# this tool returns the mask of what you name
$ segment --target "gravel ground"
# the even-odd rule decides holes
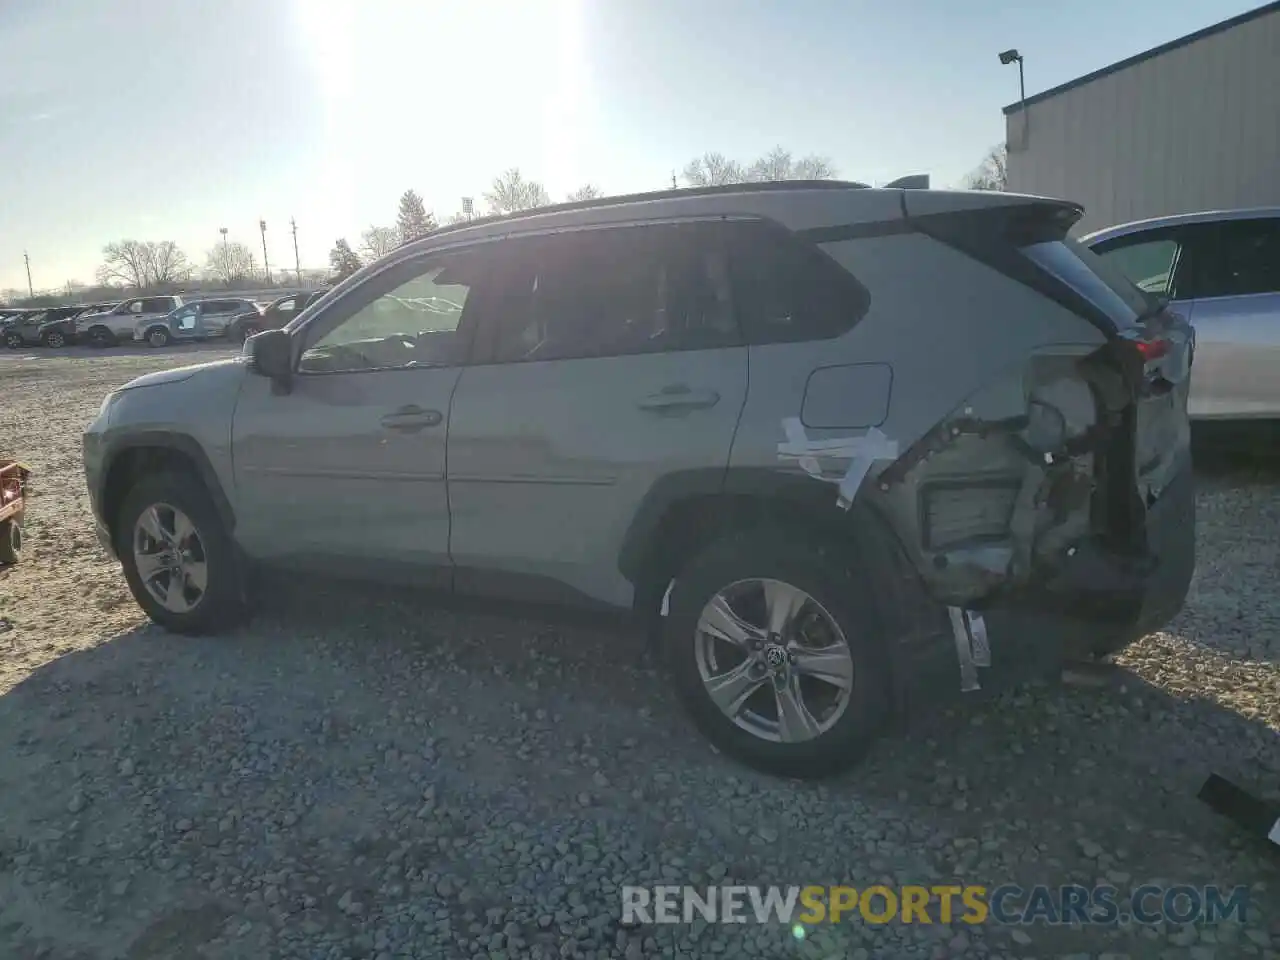
[[[1280,602],[1275,593],[1280,514],[1274,478],[1220,472],[1201,483],[1199,568],[1186,609],[1166,632],[1145,638],[1087,682],[1029,687],[941,716],[881,745],[861,769],[840,781],[808,786],[761,777],[715,756],[681,718],[634,632],[587,622],[556,622],[462,605],[356,595],[330,587],[287,596],[231,637],[180,641],[147,626],[93,535],[80,465],[80,432],[107,390],[145,372],[192,361],[192,351],[0,356],[0,456],[21,454],[35,469],[26,559],[0,578],[0,957],[100,958],[703,957],[1280,957],[1280,870],[1266,849],[1208,812],[1193,797],[1204,775],[1215,770],[1273,795],[1280,787]],[[971,883],[1250,884],[1252,906],[1245,924],[1091,928],[846,923],[813,931],[802,943],[778,926],[620,926],[620,884],[940,883],[952,878]]]

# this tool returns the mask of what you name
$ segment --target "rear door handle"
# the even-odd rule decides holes
[[[712,390],[693,390],[684,385],[674,385],[665,388],[661,391],[643,398],[637,404],[641,409],[661,412],[688,409],[701,409],[713,407],[720,399],[719,393]]]
[[[404,432],[415,432],[425,428],[439,425],[443,420],[441,411],[431,410],[426,410],[415,405],[408,405],[382,417],[380,421],[381,425],[388,429]]]

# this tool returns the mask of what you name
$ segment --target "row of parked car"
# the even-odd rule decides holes
[[[40,308],[0,308],[0,338],[10,350],[39,345],[55,348],[81,343],[106,348],[125,342],[146,343],[154,347],[164,347],[174,342],[226,338],[238,343],[263,330],[283,327],[303,308],[326,291],[318,290],[284,295],[266,304],[240,297],[193,299],[177,295],[135,297],[124,301]]]

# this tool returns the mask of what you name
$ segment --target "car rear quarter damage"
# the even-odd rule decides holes
[[[1127,641],[1150,605],[1150,588],[1158,567],[1175,562],[1151,549],[1148,512],[1189,467],[1186,403],[1193,338],[1187,325],[1135,291],[1111,289],[1062,240],[1078,210],[1021,197],[971,200],[931,194],[926,202],[960,204],[877,226],[821,232],[819,247],[862,281],[871,293],[870,307],[859,323],[824,349],[824,366],[841,374],[813,376],[803,356],[786,344],[751,348],[752,391],[732,456],[735,468],[771,462],[828,482],[831,517],[855,505],[874,511],[892,530],[927,597],[983,630],[982,611],[1023,609],[1101,624]],[[1190,558],[1184,556],[1161,610],[1167,620],[1181,603],[1190,575]],[[1194,524],[1188,498],[1180,522]],[[837,394],[846,397],[842,420]]]

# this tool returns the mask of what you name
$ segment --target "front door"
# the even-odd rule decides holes
[[[375,274],[293,332],[298,369],[288,393],[261,376],[247,377],[236,410],[232,437],[236,486],[237,538],[249,555],[265,560],[318,563],[335,572],[371,578],[386,576],[448,581],[449,510],[445,484],[445,458],[450,402],[466,355],[478,291],[487,269],[483,255],[467,253],[402,260]]]
[[[727,275],[713,224],[665,225],[593,228],[574,233],[509,241],[503,294],[483,325],[475,363],[463,373],[454,401],[449,435],[449,484],[453,523],[451,546],[458,590],[558,600],[577,598],[624,606],[632,601],[632,586],[618,569],[619,551],[628,529],[655,483],[695,472],[714,477],[725,468],[747,386],[747,351],[739,340],[729,301]]]

